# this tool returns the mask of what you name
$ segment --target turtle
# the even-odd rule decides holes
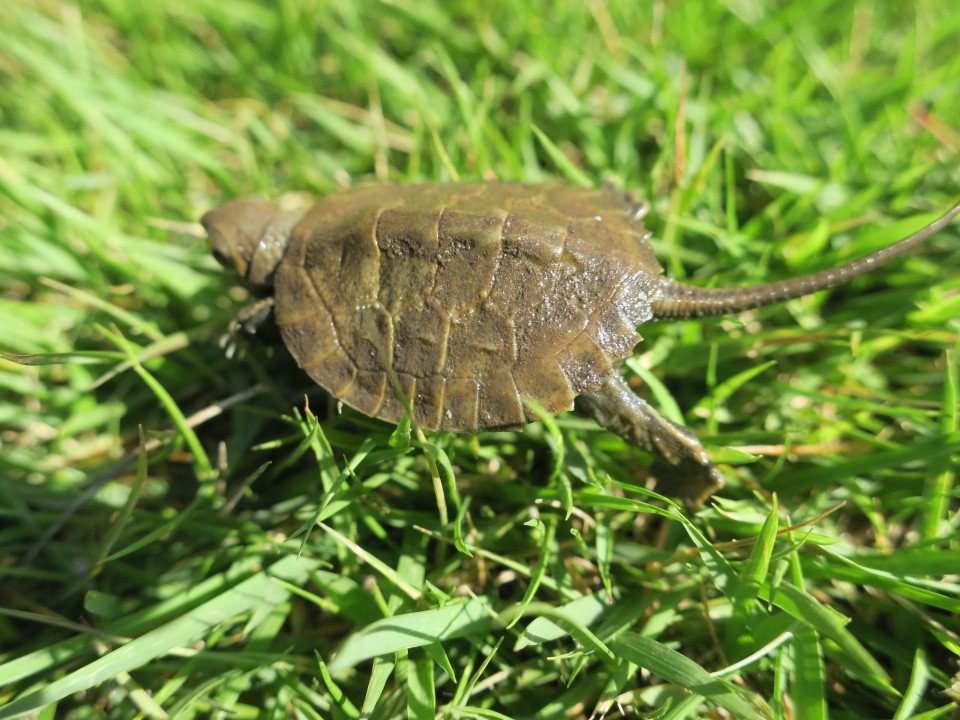
[[[251,331],[273,311],[281,338],[301,369],[335,398],[369,416],[397,424],[407,414],[423,429],[468,432],[509,429],[575,408],[654,457],[651,472],[660,491],[697,505],[723,485],[723,478],[692,431],[671,421],[630,389],[619,368],[641,340],[637,328],[647,322],[731,314],[832,288],[870,271],[909,250],[944,228],[960,213],[960,201],[937,220],[900,241],[838,267],[787,280],[729,289],[702,288],[666,278],[649,242],[650,232],[642,225],[649,206],[611,188],[589,189],[574,186],[499,182],[367,185],[327,196],[303,214],[289,212],[260,196],[240,196],[205,214],[202,221],[217,261],[273,294],[240,313],[237,323]]]

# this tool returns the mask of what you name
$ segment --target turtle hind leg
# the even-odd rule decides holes
[[[722,475],[711,463],[699,440],[693,433],[662,416],[649,403],[635,395],[619,374],[615,374],[596,391],[581,395],[577,400],[578,407],[588,413],[602,426],[618,435],[631,444],[653,454],[655,458],[651,471],[657,481],[657,488],[662,494],[681,497],[689,506],[696,507],[723,485]]]
[[[642,199],[634,192],[622,190],[609,179],[602,183],[602,190],[608,194],[613,196],[623,203],[626,209],[628,217],[634,221],[640,221],[650,212],[650,207],[647,201]]]

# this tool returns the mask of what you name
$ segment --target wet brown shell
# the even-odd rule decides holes
[[[641,339],[635,328],[651,318],[650,296],[662,270],[645,239],[648,234],[625,199],[615,193],[562,186],[480,184],[373,186],[332,196],[319,203],[297,224],[274,279],[276,318],[284,341],[300,366],[331,394],[364,413],[398,423],[408,401],[423,428],[468,431],[514,427],[537,418],[528,399],[552,414],[572,409],[575,396],[597,389]]]

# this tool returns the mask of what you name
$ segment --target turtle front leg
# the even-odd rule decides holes
[[[648,403],[634,394],[620,374],[614,374],[598,391],[581,395],[577,400],[578,407],[593,417],[600,425],[622,437],[625,441],[655,455],[655,460],[651,469],[658,483],[658,490],[667,495],[680,496],[688,505],[697,506],[723,485],[722,475],[711,463],[698,438],[691,432],[665,418]]]
[[[242,308],[237,314],[230,326],[230,332],[235,334],[241,331],[251,334],[255,334],[257,330],[270,315],[273,310],[275,300],[273,296],[270,296],[257,301]]]
[[[272,313],[275,301],[273,295],[249,304],[241,309],[230,324],[227,332],[221,338],[220,345],[225,351],[228,358],[232,358],[236,353],[238,346],[238,337],[243,333],[254,335],[257,330]]]

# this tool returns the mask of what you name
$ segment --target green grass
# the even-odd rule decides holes
[[[786,277],[841,262],[911,231],[960,194],[960,17],[945,3],[743,2],[315,1],[264,3],[15,0],[0,4],[0,351],[32,357],[0,361],[0,719],[28,712],[42,718],[567,718],[605,717],[935,718],[953,713],[960,639],[960,515],[955,474],[960,450],[960,228],[949,228],[913,257],[837,291],[732,318],[651,326],[625,371],[664,410],[703,436],[728,481],[714,501],[693,516],[645,492],[648,457],[574,414],[509,433],[427,436],[428,445],[337,405],[299,373],[281,346],[253,342],[242,359],[228,359],[217,342],[248,294],[214,264],[195,219],[240,192],[317,197],[358,182],[482,178],[598,184],[609,179],[650,199],[655,248],[672,276],[723,286]],[[440,523],[432,464],[449,506],[449,523]]]

